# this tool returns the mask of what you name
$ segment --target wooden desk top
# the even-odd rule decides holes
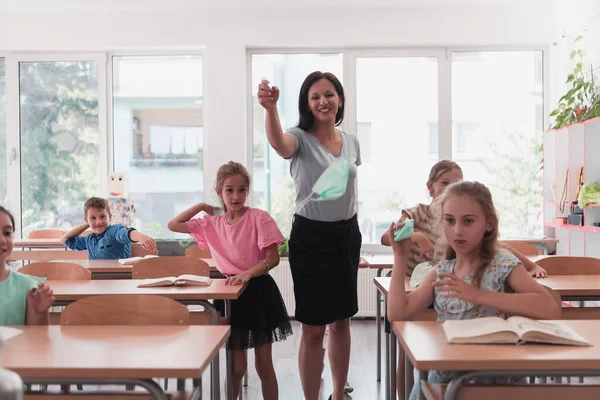
[[[385,296],[389,295],[388,294],[391,282],[391,277],[374,277],[374,283],[378,290]],[[405,289],[407,293],[408,293],[414,290],[415,288],[410,287],[410,278],[406,276],[405,281]]]
[[[65,247],[61,242],[59,238],[37,238],[35,239],[26,238],[22,239],[14,240],[13,245],[15,247],[38,248],[60,248],[64,249]]]
[[[540,279],[537,281],[543,285],[555,290],[562,296],[600,296],[600,275],[551,275],[546,278]]]
[[[34,249],[30,251],[28,250],[13,250],[7,260],[19,260],[42,261],[54,261],[84,260],[88,260],[88,253],[86,250],[80,251],[64,250],[66,249],[51,248],[53,249]]]
[[[393,264],[393,258],[394,260],[393,254],[377,254],[375,255],[371,254],[369,255],[360,255],[370,264],[370,268],[379,269],[388,268],[392,268]],[[536,255],[534,256],[527,256],[527,258],[534,262],[536,262],[543,258],[550,257],[554,257],[547,255]]]
[[[145,280],[134,279],[109,279],[105,280],[75,281],[48,280],[47,283],[53,290],[56,301],[74,301],[91,296],[117,294],[124,295],[147,294],[164,296],[178,301],[185,300],[211,300],[215,299],[226,300],[235,300],[242,294],[247,286],[235,286],[225,285],[225,279],[213,279],[211,286],[166,287],[140,288],[136,287]]]
[[[51,261],[64,262],[69,262],[77,264],[87,268],[90,272],[95,273],[132,273],[132,269],[133,265],[124,265],[119,263],[118,260],[90,260],[87,259],[83,260],[53,260]],[[210,260],[211,262],[209,264],[211,271],[216,271],[216,264],[210,259],[202,259],[206,261]]]
[[[537,282],[558,292],[562,297],[573,296],[600,296],[600,275],[556,275],[540,279],[536,279]],[[391,281],[391,277],[374,277],[374,283],[380,292],[387,297]],[[410,292],[415,289],[409,286],[410,278],[405,278],[405,291]]]
[[[401,346],[405,349],[413,364],[418,370],[540,370],[548,371],[559,370],[600,370],[600,321],[560,321],[561,324],[569,325],[590,342],[594,347],[563,346],[536,344],[510,345],[482,345],[448,344],[441,323],[429,321],[404,321],[393,323],[393,328]]]
[[[2,350],[2,360],[4,368],[14,371],[23,378],[133,378],[148,379],[156,377],[187,378],[199,378],[229,337],[231,327],[222,325],[216,326],[205,325],[203,326],[18,326],[23,333],[10,339],[4,343]]]

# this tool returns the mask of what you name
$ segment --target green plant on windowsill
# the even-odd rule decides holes
[[[566,94],[559,99],[558,108],[551,112],[550,116],[555,118],[555,122],[551,129],[558,129],[565,126],[577,123],[597,117],[600,117],[600,93],[593,76],[593,70],[592,66],[587,67],[584,63],[584,53],[582,49],[576,49],[571,52],[570,58],[575,64],[573,72],[569,74],[566,83],[572,85]],[[582,40],[584,36],[580,35],[574,40],[575,45]]]
[[[284,241],[279,245],[278,250],[280,256],[285,257],[289,256],[288,238],[286,237]]]

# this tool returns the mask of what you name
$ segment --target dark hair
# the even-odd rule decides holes
[[[341,125],[344,117],[345,101],[343,86],[335,75],[329,72],[315,71],[307,76],[301,87],[299,97],[299,120],[297,127],[305,131],[308,131],[312,129],[314,125],[314,117],[310,110],[308,105],[309,91],[313,84],[322,79],[325,79],[332,83],[338,96],[340,97],[341,106],[336,113],[335,126]]]
[[[5,208],[1,206],[0,207],[0,213],[4,213],[8,215],[12,225],[13,231],[14,233],[15,227],[15,221],[13,215]]]
[[[251,177],[247,169],[241,164],[233,161],[229,161],[228,163],[223,165],[218,169],[216,182],[215,183],[215,188],[217,192],[221,195],[223,188],[224,180],[232,176],[241,175],[245,179],[248,186],[250,186],[251,182]],[[225,205],[222,201],[223,209],[227,212],[227,209]]]
[[[93,208],[99,209],[106,210],[109,215],[111,215],[111,212],[107,200],[102,198],[96,197],[91,197],[85,202],[84,207],[84,216],[87,217],[87,213],[88,209]]]

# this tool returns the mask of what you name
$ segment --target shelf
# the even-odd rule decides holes
[[[577,230],[587,232],[600,233],[600,227],[590,226],[581,226],[565,224],[545,223],[544,226],[553,228],[564,229]]]
[[[588,204],[588,205],[583,208],[600,208],[600,204]],[[544,204],[547,205],[552,205],[557,206],[561,203],[555,202],[545,201]],[[567,201],[566,206],[570,205],[569,204]]]

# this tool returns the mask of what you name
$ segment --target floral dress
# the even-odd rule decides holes
[[[455,298],[445,298],[444,295],[448,292],[434,292],[434,306],[438,314],[438,321],[453,320],[462,320],[495,316],[507,319],[510,315],[501,311],[487,306],[474,304]],[[483,274],[480,286],[481,289],[497,292],[505,292],[505,283],[507,278],[516,266],[521,263],[511,252],[505,249],[500,249],[492,261],[486,268]],[[448,383],[455,377],[465,371],[437,371],[433,370],[428,373],[428,383]],[[479,378],[475,380],[479,384],[492,384],[523,383],[525,378]],[[437,266],[438,273],[446,272],[453,273],[456,259],[440,261]],[[419,382],[416,381],[410,396],[411,400],[419,399]],[[472,283],[473,276],[461,277],[466,283]]]

